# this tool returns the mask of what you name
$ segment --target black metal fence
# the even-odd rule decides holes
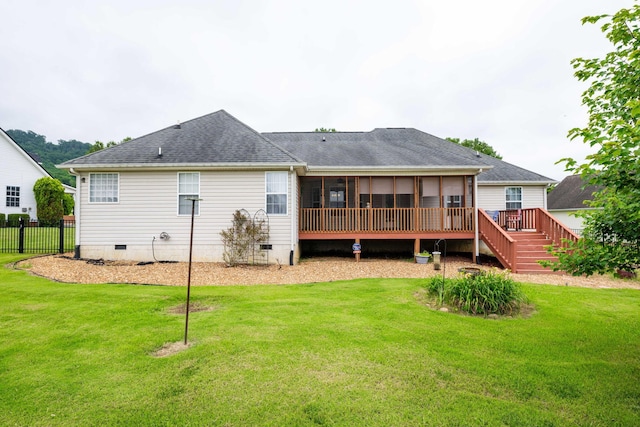
[[[35,222],[25,222],[22,218],[17,222],[11,223],[7,221],[0,224],[0,252],[11,253],[40,253],[44,254],[53,253],[63,253],[73,251],[75,246],[75,220],[67,220],[61,219],[58,225],[52,226],[45,226]]]

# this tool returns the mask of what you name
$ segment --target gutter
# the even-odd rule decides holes
[[[290,178],[290,189],[291,201],[290,224],[290,250],[289,265],[294,265],[295,245],[297,241],[297,233],[298,209],[297,204],[298,196],[298,190],[296,185],[296,174],[292,165],[289,172]]]
[[[76,172],[73,167],[69,167],[69,173],[76,178],[76,186],[75,191],[73,195],[74,199],[74,207],[75,229],[75,237],[74,258],[79,259],[80,255],[81,216],[82,185],[80,174]]]
[[[281,169],[288,170],[292,167],[296,169],[306,169],[306,163],[218,163],[214,164],[210,163],[114,163],[92,164],[68,164],[64,163],[55,166],[61,169],[78,169],[82,170],[127,169],[167,170],[169,169],[190,170],[194,169],[203,170],[268,170]]]
[[[307,175],[314,176],[342,176],[346,175],[353,176],[361,176],[374,174],[383,175],[390,175],[400,173],[404,175],[421,175],[426,173],[444,175],[475,175],[485,170],[493,168],[493,166],[461,166],[435,166],[431,167],[409,166],[313,166],[309,166]]]

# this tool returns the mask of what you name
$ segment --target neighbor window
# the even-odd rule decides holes
[[[200,190],[199,186],[200,182],[200,172],[183,172],[178,174],[178,215],[191,215],[193,202],[191,199],[195,198],[198,199],[200,194]],[[199,203],[197,200],[194,207],[193,205],[195,215],[199,215]]]
[[[6,206],[9,207],[19,207],[20,205],[20,187],[16,186],[7,186],[6,189]]]
[[[267,214],[276,214],[287,215],[288,172],[266,172],[265,176],[266,184],[265,188],[266,198],[266,208]]]
[[[90,183],[89,184],[89,203],[117,203],[119,200],[119,174],[115,173],[91,173],[89,176]]]
[[[506,210],[522,209],[522,187],[507,187],[505,195],[506,195]]]

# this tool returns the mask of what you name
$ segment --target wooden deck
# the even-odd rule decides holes
[[[302,208],[300,212],[299,234],[301,240],[310,239],[391,238],[399,239],[410,238],[446,237],[455,238],[473,238],[474,234],[473,208]]]

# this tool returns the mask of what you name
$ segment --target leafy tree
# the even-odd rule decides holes
[[[37,180],[33,188],[36,201],[38,218],[39,222],[44,225],[55,225],[63,217],[64,211],[64,188],[59,180],[48,177],[44,177]]]
[[[73,211],[75,203],[74,199],[72,195],[67,193],[64,193],[63,198],[63,203],[64,215],[69,215],[73,213]]]
[[[589,59],[577,58],[572,61],[576,77],[589,85],[582,95],[582,104],[588,108],[588,122],[585,127],[570,129],[569,138],[578,139],[596,151],[587,156],[584,163],[580,164],[572,158],[561,159],[558,163],[565,162],[566,170],[580,174],[587,185],[599,185],[605,189],[596,194],[590,205],[599,209],[585,212],[585,236],[576,243],[567,242],[567,248],[554,248],[551,252],[559,256],[559,262],[551,264],[555,270],[561,269],[577,275],[584,274],[603,273],[618,269],[629,271],[640,265],[640,6],[635,5],[629,9],[623,9],[612,15],[587,16],[581,22],[593,24],[603,22],[601,29],[613,46],[613,50],[601,58]]]
[[[109,141],[106,145],[102,142],[97,140],[89,149],[86,154],[88,154],[99,151],[103,150],[103,149],[112,147],[116,145],[117,145],[117,143],[113,141]]]
[[[320,127],[322,128],[317,128],[313,131],[316,132],[323,132],[327,133],[328,132],[333,133],[337,132],[335,128],[328,128]]]
[[[449,141],[477,151],[498,159],[502,159],[502,156],[496,152],[494,148],[487,143],[478,139],[478,138],[461,140],[458,138],[447,137],[446,139]]]
[[[124,142],[130,141],[133,138],[127,137],[126,136],[123,140],[118,143],[113,141],[109,141],[108,143],[104,144],[103,142],[96,140],[94,144],[90,146],[90,147],[86,153],[87,154],[88,154],[102,150],[106,148],[110,148]]]

